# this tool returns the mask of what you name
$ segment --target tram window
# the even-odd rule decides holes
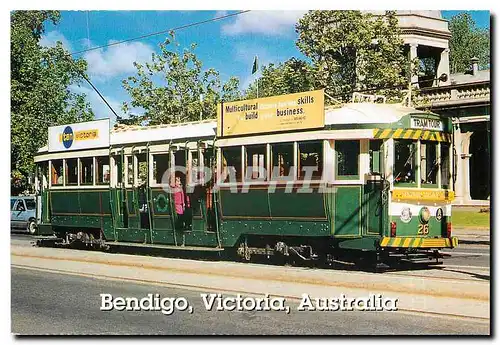
[[[93,159],[92,157],[88,157],[86,158],[81,158],[80,161],[80,184],[84,184],[89,185],[93,184]]]
[[[78,169],[77,160],[76,158],[72,158],[70,159],[66,159],[66,184],[75,185],[78,183]]]
[[[134,171],[133,162],[133,158],[132,156],[128,156],[126,157],[127,167],[127,182],[129,185],[133,185],[134,181]]]
[[[383,165],[382,164],[383,160],[382,147],[383,141],[381,140],[372,140],[371,139],[369,148],[370,166],[370,173],[373,174],[381,174]]]
[[[298,178],[302,180],[311,176],[311,179],[321,179],[322,175],[323,167],[323,141],[312,141],[310,142],[303,142],[298,144],[299,154],[299,161]]]
[[[138,175],[138,179],[137,179],[139,187],[141,185],[142,185],[146,184],[148,179],[148,170],[147,159],[146,154],[139,154],[138,156],[137,154],[138,167],[137,171]]]
[[[170,156],[167,152],[167,154],[158,154],[153,156],[153,175],[157,184],[168,184],[168,176],[164,176],[165,172],[169,169],[170,165]]]
[[[447,143],[443,143],[442,141],[440,150],[441,154],[441,188],[448,189],[449,187],[449,182],[451,177],[450,166],[450,154],[449,156],[450,149],[450,145]]]
[[[394,140],[394,183],[416,183],[416,160],[417,142],[410,140]]]
[[[246,180],[266,180],[266,145],[253,145],[251,146],[246,146],[246,163],[245,168],[246,174],[245,176]]]
[[[63,185],[63,161],[61,160],[52,160],[51,163],[51,184],[54,185]]]
[[[117,183],[119,184],[123,183],[124,176],[123,175],[124,173],[122,161],[122,157],[120,155],[119,157],[115,157],[116,166],[117,170]]]
[[[48,167],[48,161],[46,161],[38,163],[37,167],[38,183],[37,189],[42,190],[46,188],[48,181],[49,172]]]
[[[272,161],[272,179],[285,179],[290,176],[290,173],[294,171],[292,169],[294,162],[294,143],[282,143],[271,145]]]
[[[174,173],[175,177],[179,177],[182,184],[182,185],[186,185],[186,151],[184,150],[181,150],[174,152]],[[175,182],[175,178],[172,182],[173,185]]]
[[[189,182],[190,184],[199,183],[201,174],[200,167],[201,169],[200,164],[198,151],[191,151],[191,159],[189,177]]]
[[[437,156],[437,143],[429,141],[421,141],[421,162],[420,166],[421,172],[421,184],[436,184],[437,182],[438,163]]]
[[[96,157],[96,183],[99,184],[109,184],[110,178],[110,171],[109,156],[106,156],[102,157]]]
[[[241,181],[242,176],[241,165],[241,147],[229,147],[222,149],[222,178],[224,178],[224,182],[236,182]]]
[[[355,178],[359,177],[359,164],[360,142],[357,140],[351,140],[347,141],[335,141],[335,146],[337,162],[337,176],[339,179],[346,178]]]

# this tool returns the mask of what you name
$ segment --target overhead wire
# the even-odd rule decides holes
[[[74,55],[84,53],[90,51],[101,49],[107,47],[113,46],[129,42],[143,39],[175,31],[173,32],[177,31],[191,27],[200,25],[220,20],[250,12],[252,10],[244,10],[224,15],[201,21],[195,22],[164,30],[131,38],[115,42],[78,51],[70,53],[69,55]]]
[[[121,44],[129,42],[143,39],[167,33],[177,31],[188,28],[220,20],[250,12],[250,10],[244,10],[224,15],[201,21],[191,23],[168,29],[156,32],[135,37],[103,45],[90,48],[90,41],[88,36],[89,43],[89,48],[71,53],[69,53],[65,56],[69,58],[74,55],[96,50]],[[99,91],[95,85],[93,85],[89,78],[82,71],[81,75],[85,79],[116,117],[118,119],[120,117],[111,106],[104,97]],[[88,12],[87,15],[87,34],[89,37],[88,18]],[[73,62],[75,60],[69,59]]]

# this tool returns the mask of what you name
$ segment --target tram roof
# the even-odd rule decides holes
[[[365,103],[348,103],[338,107],[327,107],[325,110],[325,125],[363,124],[392,123],[399,121],[403,117],[410,114],[428,114],[427,112],[421,111],[414,108],[404,106],[400,104]]]
[[[172,140],[177,140],[193,138],[213,138],[216,133],[217,120],[204,120],[200,121],[174,124],[150,126],[120,126],[112,129],[110,139],[110,144],[113,145],[128,144],[140,142],[150,142]]]
[[[185,139],[187,140],[206,139],[213,138],[216,134],[217,120],[206,120],[174,124],[157,125],[153,126],[120,125],[114,128],[110,132],[110,146],[133,144],[143,142],[166,142],[171,140],[178,141]],[[325,126],[344,125],[353,125],[395,123],[405,116],[411,114],[429,114],[429,113],[399,104],[365,103],[348,103],[337,106],[330,106],[325,108]],[[38,150],[38,154],[45,153],[48,151],[48,147],[44,146]]]

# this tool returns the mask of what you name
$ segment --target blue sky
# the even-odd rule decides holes
[[[305,11],[253,11],[241,15],[177,31],[176,37],[182,48],[194,43],[198,44],[196,52],[203,64],[203,69],[214,68],[219,71],[223,81],[233,75],[239,77],[243,88],[253,80],[251,69],[254,56],[258,54],[260,66],[271,62],[278,63],[294,56],[304,58],[295,46],[296,34],[293,26]],[[212,18],[228,13],[224,11],[61,11],[61,22],[57,26],[47,23],[42,45],[52,45],[57,41],[62,41],[68,50],[73,52],[110,43]],[[149,61],[152,52],[159,50],[158,45],[165,39],[166,35],[160,35],[81,54],[87,60],[89,67],[88,72],[92,81],[119,114],[121,103],[130,99],[126,91],[122,88],[121,81],[136,72],[132,61]],[[79,91],[87,94],[97,118],[109,117],[113,120],[114,116],[88,84],[83,84]],[[470,11],[479,27],[489,28],[489,11]],[[461,11],[442,11],[443,17],[447,19]],[[141,109],[136,109],[132,112],[139,113]]]

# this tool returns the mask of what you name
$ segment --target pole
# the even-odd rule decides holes
[[[410,59],[408,67],[408,107],[411,107],[412,105],[412,68],[411,53],[410,55]]]

